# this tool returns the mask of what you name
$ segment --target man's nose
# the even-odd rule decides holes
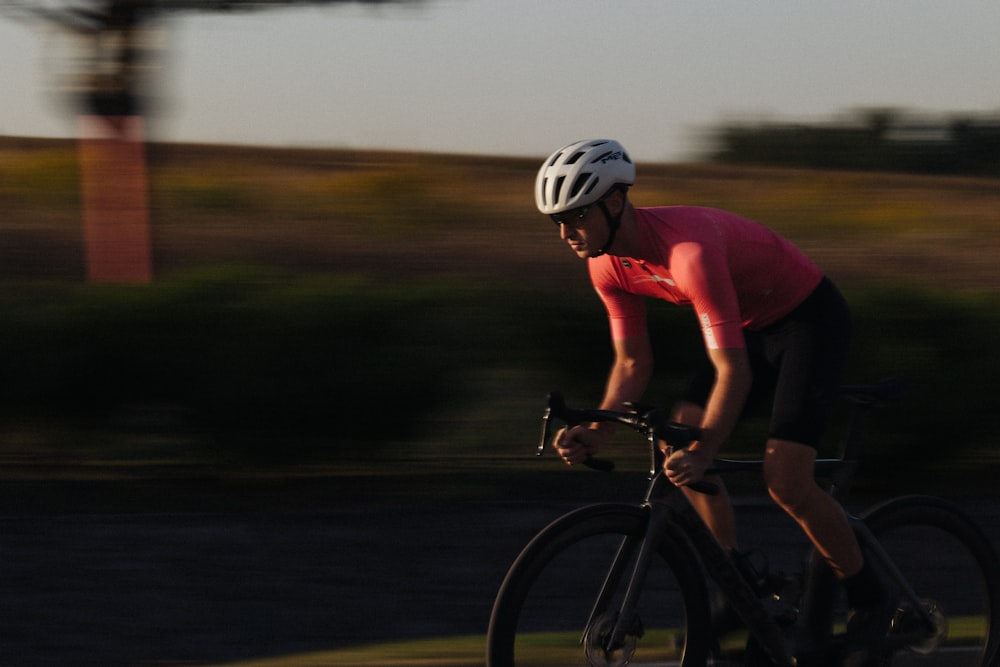
[[[563,223],[559,225],[560,235],[561,239],[566,240],[572,236],[575,231],[576,230],[569,225]]]

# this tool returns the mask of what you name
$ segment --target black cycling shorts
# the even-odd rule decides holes
[[[829,421],[843,369],[847,361],[851,335],[851,319],[848,307],[837,287],[825,277],[814,291],[795,309],[779,321],[763,329],[754,331],[743,329],[753,374],[753,385],[747,407],[773,396],[769,437],[817,447]],[[704,408],[715,381],[715,368],[706,357],[691,383],[684,398]]]

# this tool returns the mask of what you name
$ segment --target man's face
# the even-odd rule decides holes
[[[554,222],[559,228],[561,237],[580,258],[587,258],[597,256],[600,250],[607,242],[609,231],[606,224],[601,224],[603,215],[596,203],[591,205],[581,207],[551,216]]]

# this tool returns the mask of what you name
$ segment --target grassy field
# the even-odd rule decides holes
[[[534,209],[531,193],[537,160],[425,154],[367,153],[353,151],[264,149],[220,146],[153,145],[148,148],[157,270],[163,278],[193,268],[233,263],[298,271],[366,273],[384,279],[409,280],[439,276],[547,283],[556,281],[576,289],[580,266]],[[1000,283],[1000,268],[993,259],[1000,248],[996,214],[1000,192],[996,180],[718,166],[720,165],[639,165],[639,182],[631,194],[638,205],[683,203],[727,208],[759,220],[792,238],[845,287],[883,285],[924,289],[994,290]],[[76,157],[72,142],[0,139],[0,202],[4,204],[2,277],[9,280],[76,280],[82,276]]]
[[[578,261],[534,208],[531,194],[536,159],[156,144],[148,147],[156,281],[148,286],[85,285],[75,147],[71,142],[0,139],[0,310],[8,324],[0,349],[6,383],[0,395],[0,460],[7,478],[188,475],[193,470],[258,471],[263,468],[314,474],[375,466],[389,457],[426,465],[527,467],[544,393],[558,386],[579,403],[598,398],[610,356],[603,314]],[[914,479],[989,480],[996,470],[999,440],[995,428],[1000,269],[1000,189],[996,180],[687,165],[641,165],[633,199],[639,205],[680,203],[724,207],[771,225],[802,247],[839,283],[854,306],[858,332],[850,379],[859,381],[894,375],[913,381],[914,395],[872,426],[879,445],[870,460]],[[659,374],[648,399],[665,404],[681,386],[700,344],[690,314],[667,305],[652,312],[658,336]],[[754,449],[759,426],[751,421],[736,446]],[[642,466],[642,454],[634,446],[625,457]]]

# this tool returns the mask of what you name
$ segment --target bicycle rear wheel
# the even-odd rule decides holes
[[[635,663],[702,667],[707,663],[710,644],[708,599],[705,579],[699,564],[684,540],[673,534],[665,535],[642,588],[638,621],[623,646],[606,654],[597,647],[617,619],[615,613],[631,574],[631,566],[646,531],[648,509],[635,506],[604,504],[579,509],[553,522],[533,539],[512,565],[498,593],[491,617],[487,642],[487,667],[560,667]],[[609,575],[615,561],[621,564],[619,576],[611,585],[615,595],[597,605],[605,580],[617,578]]]
[[[934,621],[932,630],[925,632],[926,624],[920,620],[920,611],[900,593],[900,605],[890,637],[909,636],[903,647],[891,652],[881,664],[888,667],[996,667],[1000,656],[1000,566],[990,543],[976,525],[954,505],[938,499],[926,497],[908,497],[890,501],[863,516],[864,522],[920,599],[920,605]],[[883,572],[883,577],[888,581],[889,575]]]

